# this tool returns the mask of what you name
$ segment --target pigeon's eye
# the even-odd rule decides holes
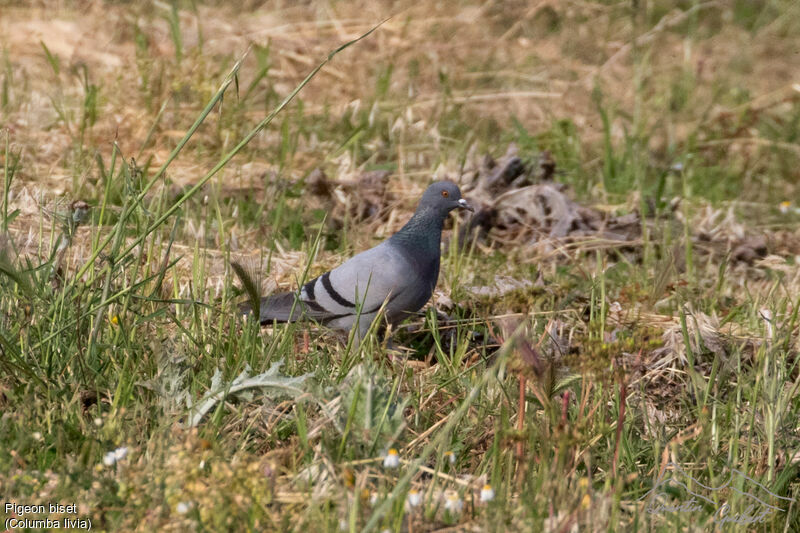
[[[447,190],[443,190],[441,193],[442,197],[444,198],[448,198],[449,196],[449,192]]]

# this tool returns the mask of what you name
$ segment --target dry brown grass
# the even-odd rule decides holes
[[[709,37],[707,28],[688,37],[680,32],[691,15],[667,7],[655,26],[638,29],[638,53],[648,55],[648,63],[641,75],[644,93],[635,87],[632,36],[634,32],[626,3],[542,2],[532,4],[488,2],[455,10],[450,4],[352,2],[298,6],[265,4],[253,10],[200,5],[197,12],[181,11],[182,37],[187,58],[156,97],[162,99],[181,85],[189,85],[195,96],[180,107],[187,115],[166,120],[153,142],[156,163],[164,160],[172,139],[182,134],[185,119],[198,111],[203,94],[214,90],[215,59],[239,56],[252,44],[273,46],[271,81],[279,94],[287,94],[327,52],[391,16],[371,39],[336,59],[302,94],[310,111],[327,106],[340,110],[371,99],[377,69],[388,64],[394,65],[391,95],[382,105],[395,107],[398,117],[408,112],[424,123],[433,106],[440,105],[439,72],[453,80],[452,101],[464,106],[473,114],[506,125],[513,116],[533,132],[547,128],[554,118],[571,117],[589,144],[599,141],[603,131],[590,96],[593,86],[601,86],[616,109],[634,111],[638,97],[647,101],[646,118],[651,123],[665,120],[667,87],[684,72],[694,77],[701,88],[679,115],[670,112],[661,137],[652,137],[655,151],[666,149],[666,143],[681,142],[698,121],[710,121],[742,109],[777,105],[797,92],[792,64],[793,37],[782,33],[792,14],[788,12],[754,34],[729,23]],[[94,83],[103,88],[98,122],[92,130],[92,143],[102,148],[115,138],[127,155],[138,151],[157,108],[146,113],[137,87],[139,76],[132,24],[138,23],[149,41],[153,62],[169,67],[175,54],[165,17],[169,7],[159,1],[134,7],[96,1],[74,5],[70,2],[42,2],[38,8],[6,7],[0,22],[0,47],[6,50],[15,74],[27,77],[19,109],[4,116],[3,125],[11,130],[13,144],[36,153],[24,177],[58,194],[70,191],[70,169],[63,157],[70,147],[70,137],[47,103],[54,94],[54,75],[44,56],[40,41],[62,60],[61,89],[73,113],[79,111],[81,87],[69,70],[85,64]],[[717,102],[713,87],[720,79],[753,95],[743,104],[728,106]],[[193,158],[172,168],[172,178],[180,183],[189,182],[206,164]],[[728,2],[699,3],[696,12],[730,16]],[[252,53],[241,74],[241,86],[246,87],[255,68]],[[202,35],[203,56],[192,56]],[[420,168],[419,162],[400,162],[401,168]],[[547,22],[558,25],[559,31],[550,31]],[[267,133],[258,142],[272,142]]]

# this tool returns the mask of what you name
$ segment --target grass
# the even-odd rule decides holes
[[[0,116],[3,182],[0,273],[0,493],[5,504],[78,504],[76,514],[30,514],[34,518],[87,518],[96,530],[379,530],[593,531],[676,530],[791,531],[798,528],[800,383],[797,352],[797,171],[800,154],[800,97],[788,52],[797,47],[797,5],[783,0],[762,3],[596,3],[539,7],[520,4],[374,6],[370,4],[248,5],[239,12],[194,2],[139,5],[43,3],[43,11],[9,4],[1,21]],[[600,238],[533,242],[498,233],[465,251],[449,240],[433,305],[450,319],[430,309],[393,337],[404,350],[392,357],[373,334],[358,349],[333,333],[301,323],[262,328],[235,312],[244,295],[234,282],[231,260],[258,274],[265,289],[292,287],[385,238],[403,224],[430,177],[466,179],[487,153],[500,158],[510,142],[528,163],[549,150],[561,181],[581,204],[614,214],[644,213],[640,239],[614,244]],[[666,489],[677,505],[699,493],[708,498],[689,512],[654,512],[646,495],[666,473],[687,484]],[[339,183],[333,197],[311,193],[311,173],[317,168]],[[387,190],[371,189],[358,180],[370,172],[389,171]],[[187,424],[198,404],[223,391],[197,425]],[[756,523],[744,519],[762,509],[748,493],[778,508]],[[749,238],[764,235],[767,251],[747,260]],[[522,282],[511,290],[481,291],[505,278]],[[226,396],[243,379],[261,380],[259,386]],[[22,36],[34,28],[44,36],[34,48]],[[399,464],[383,463],[390,449],[398,450]],[[729,481],[731,489],[703,491]],[[495,496],[482,502],[485,484]]]

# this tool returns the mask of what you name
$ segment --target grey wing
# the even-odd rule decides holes
[[[292,322],[304,319],[312,319],[322,323],[327,323],[355,315],[355,305],[338,307],[327,303],[325,284],[332,273],[328,272],[304,285],[300,291],[279,293],[262,298],[260,304],[260,323],[265,324],[273,322]],[[244,313],[250,312],[250,304],[244,304],[240,307]],[[316,288],[318,283],[323,283],[320,292]],[[321,304],[317,298],[318,294],[322,295]],[[345,320],[345,329],[350,328]]]
[[[300,298],[312,311],[338,318],[348,315],[355,315],[360,311],[363,316],[377,312],[384,303],[388,301],[387,307],[391,308],[394,301],[407,299],[409,291],[413,292],[419,277],[402,253],[385,242],[352,258],[333,270],[306,284],[301,291]]]
[[[362,335],[386,301],[386,316],[391,323],[399,322],[412,312],[419,310],[430,297],[433,289],[430,283],[426,284],[416,266],[404,256],[402,252],[385,241],[374,248],[358,254],[335,269],[308,282],[296,293],[285,293],[268,297],[261,302],[261,323],[273,321],[293,321],[302,318],[309,318],[336,328],[347,330],[355,324],[358,318],[359,329]]]

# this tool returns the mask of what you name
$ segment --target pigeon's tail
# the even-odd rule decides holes
[[[268,324],[274,322],[292,322],[303,318],[303,305],[300,301],[296,301],[296,293],[292,292],[286,292],[268,296],[261,299],[259,312],[260,314],[259,320],[261,324]],[[239,305],[240,312],[247,315],[253,312],[251,302],[247,302]]]
[[[297,294],[293,292],[287,292],[283,293],[275,294],[262,298],[260,305],[260,323],[265,324],[270,323],[275,321],[280,322],[290,322],[298,320],[302,318],[304,311],[304,306],[297,298]]]

